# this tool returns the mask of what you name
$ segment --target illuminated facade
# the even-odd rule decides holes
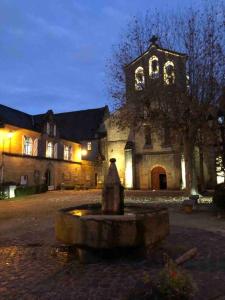
[[[105,108],[60,114],[55,114],[50,110],[45,114],[32,116],[5,106],[0,105],[0,184],[33,185],[46,184],[52,189],[58,188],[62,185],[68,184],[73,185],[79,184],[88,187],[96,187],[98,178],[102,176],[102,160],[97,160],[97,155],[99,158],[99,148],[94,147],[100,143],[96,142],[99,128],[103,122],[103,118],[107,109]],[[82,151],[87,148],[87,155],[82,155]],[[85,139],[85,144],[82,140]]]
[[[123,130],[117,127],[111,118],[106,121],[107,135],[107,155],[108,159],[115,157],[117,160],[117,165],[120,177],[122,182],[126,188],[150,189],[154,190],[165,189],[186,189],[185,164],[184,156],[179,145],[172,142],[170,129],[166,123],[164,128],[153,128],[150,123],[138,129],[132,128],[127,128]],[[133,61],[125,67],[127,101],[135,97],[141,97],[144,89],[148,88],[153,79],[163,86],[176,84],[181,89],[187,89],[186,66],[187,55],[162,48],[156,44],[156,40],[152,40],[150,47],[144,54]],[[215,157],[210,153],[205,152],[203,164],[205,183],[208,188],[215,186]],[[200,176],[199,159],[199,151],[196,149],[196,160],[198,176]]]

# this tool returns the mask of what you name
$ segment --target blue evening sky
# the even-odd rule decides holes
[[[177,11],[195,2],[200,2],[200,0],[115,0],[111,1],[100,0],[0,0],[0,103],[10,106],[29,113],[41,113],[50,109],[59,112],[99,107],[110,103],[105,86],[106,77],[105,70],[106,59],[110,56],[112,45],[117,42],[121,31],[126,25],[130,17],[142,13],[147,9],[162,9]]]

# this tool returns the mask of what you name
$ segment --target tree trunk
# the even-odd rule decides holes
[[[204,156],[202,147],[200,147],[199,150],[199,160],[200,158],[199,162],[200,166],[199,165],[200,169],[200,186],[201,192],[204,191],[205,187],[204,172]]]
[[[183,141],[184,147],[185,166],[186,172],[186,188],[189,194],[198,194],[197,179],[196,169],[195,156],[195,148],[194,137],[192,140],[187,137],[187,134],[184,138],[184,143]]]

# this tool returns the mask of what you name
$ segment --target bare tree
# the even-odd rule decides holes
[[[218,108],[218,101],[222,88],[225,84],[225,6],[223,2],[214,1],[200,9],[190,9],[178,16],[172,14],[163,16],[156,12],[152,13],[148,12],[143,18],[133,18],[124,32],[118,45],[113,47],[112,58],[108,61],[109,90],[110,96],[114,100],[115,108],[118,112],[117,125],[121,127],[131,126],[136,127],[149,123],[157,127],[167,124],[173,132],[174,142],[178,143],[183,150],[186,163],[186,175],[187,189],[192,192],[197,190],[197,186],[194,151],[197,145],[200,150],[200,175],[202,185],[204,185],[203,166],[203,149],[207,147],[210,134],[213,136],[212,128],[209,127],[208,116]],[[149,45],[150,37],[154,34],[158,36],[160,45],[186,53],[188,58],[186,64],[188,79],[187,87],[183,89],[175,85],[161,87],[156,81],[152,81],[150,85],[145,89],[141,97],[131,97],[127,102],[126,78],[124,72],[124,67],[135,58],[144,53]]]

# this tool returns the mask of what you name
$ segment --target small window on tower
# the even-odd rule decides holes
[[[138,67],[135,71],[135,90],[143,90],[145,84],[144,69],[142,67]]]
[[[164,81],[167,85],[174,84],[175,82],[175,74],[174,63],[171,61],[167,61],[164,66]]]
[[[152,136],[151,129],[148,125],[146,128],[145,126],[145,147],[151,147],[152,145]]]
[[[159,76],[159,66],[158,57],[154,56],[152,56],[149,61],[149,76],[153,79],[158,78]]]
[[[89,142],[87,144],[87,150],[90,151],[92,150],[92,144],[93,143]]]

